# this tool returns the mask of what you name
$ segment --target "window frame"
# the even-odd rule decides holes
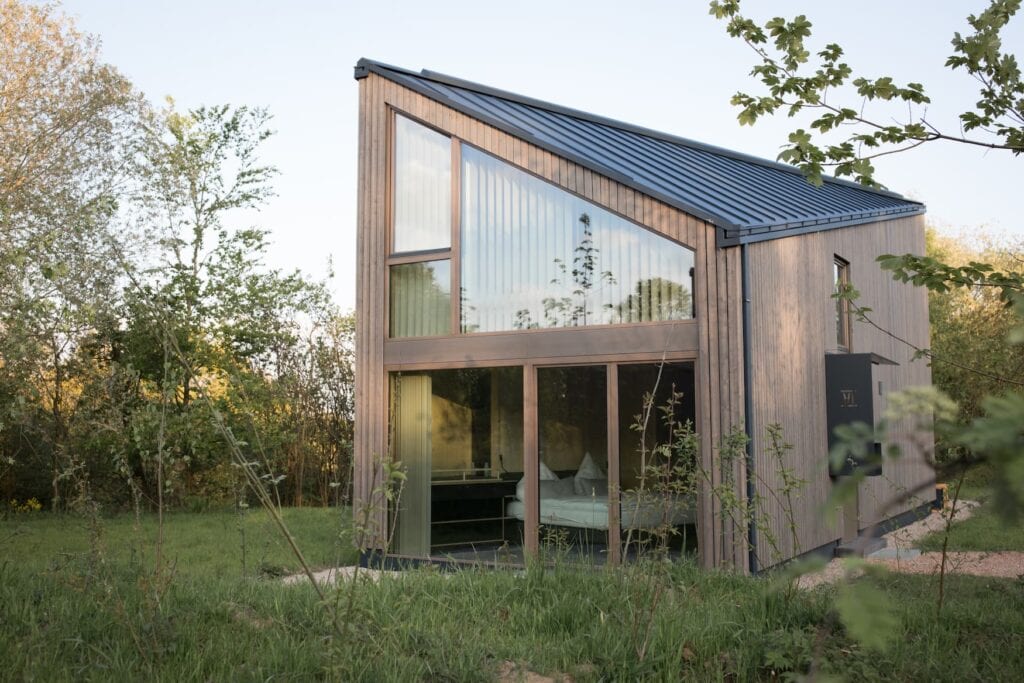
[[[848,353],[852,351],[852,329],[851,308],[849,299],[835,298],[836,326],[836,336],[835,341],[838,349]],[[850,262],[838,255],[833,255],[833,295],[838,294],[840,285],[846,286],[850,285]]]
[[[386,341],[435,340],[451,337],[480,336],[491,334],[532,334],[556,331],[567,331],[598,328],[671,325],[698,321],[699,307],[697,302],[698,252],[697,247],[643,224],[595,199],[573,190],[480,146],[462,139],[390,103],[387,107],[386,150],[388,168],[385,185],[386,196],[385,215],[384,299],[388,307],[384,320]],[[564,192],[590,203],[639,228],[691,251],[694,257],[693,274],[691,278],[691,318],[678,320],[601,324],[578,327],[552,328],[469,333],[462,332],[461,251],[462,145],[467,145]],[[406,252],[394,252],[397,119],[398,115],[448,138],[451,144],[451,194],[450,247]],[[450,265],[451,318],[447,334],[410,337],[393,337],[390,330],[391,306],[390,275],[392,266],[449,259]]]
[[[454,136],[400,109],[389,105],[387,123],[387,144],[388,166],[386,189],[386,247],[384,284],[388,313],[385,317],[385,335],[387,339],[436,339],[458,334],[458,324],[460,311],[459,298],[456,294],[459,290],[459,216],[461,177],[461,158],[460,141]],[[433,249],[399,252],[394,251],[395,229],[395,189],[397,178],[397,120],[398,116],[446,137],[451,145],[450,165],[450,228],[449,246]],[[393,337],[391,327],[391,272],[393,266],[430,262],[449,260],[450,278],[450,318],[447,333],[439,335],[427,335],[412,337]]]

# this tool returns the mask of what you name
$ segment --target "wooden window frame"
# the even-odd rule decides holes
[[[836,299],[836,314],[838,318],[836,330],[837,334],[836,340],[837,348],[842,351],[851,352],[853,347],[852,342],[852,325],[850,301],[846,299]],[[834,255],[833,262],[834,277],[833,288],[833,293],[838,293],[840,285],[846,286],[850,284],[850,262],[837,255]]]
[[[461,307],[459,261],[459,217],[461,178],[461,157],[460,142],[455,136],[389,104],[387,110],[387,133],[386,137],[388,165],[385,184],[386,194],[386,246],[384,288],[384,298],[388,307],[388,315],[384,316],[386,341],[392,339],[390,324],[391,316],[390,275],[392,266],[448,260],[450,268],[450,317],[448,334],[412,337],[399,337],[394,339],[442,339],[459,334],[459,322],[461,318]],[[404,252],[394,252],[396,163],[396,128],[398,115],[448,138],[451,146],[450,167],[451,188],[450,195],[450,247]]]
[[[614,565],[622,563],[621,542],[611,540],[621,538],[620,500],[621,473],[620,469],[618,369],[623,365],[670,363],[688,363],[693,366],[694,380],[694,410],[698,418],[704,408],[701,391],[696,390],[703,378],[697,352],[680,351],[671,353],[641,354],[631,357],[614,356],[564,357],[517,359],[480,364],[445,362],[420,363],[409,366],[385,366],[385,377],[390,388],[391,375],[407,370],[425,371],[458,369],[465,367],[486,368],[516,366],[522,369],[523,393],[523,473],[539,472],[539,434],[538,369],[578,366],[604,367],[606,380],[607,451],[609,498],[609,562]],[[525,488],[524,533],[523,546],[526,557],[535,558],[539,557],[539,478],[527,476]],[[432,554],[427,558],[414,559],[435,559],[441,556]],[[618,454],[616,458],[611,457],[612,453]],[[389,409],[388,420],[392,419]]]
[[[688,250],[694,254],[694,272],[700,272],[697,268],[697,248],[658,231],[598,202],[517,164],[461,139],[393,105],[388,103],[386,147],[388,170],[385,181],[386,203],[386,252],[385,256],[384,299],[388,307],[388,313],[385,317],[385,341],[438,340],[470,336],[462,332],[461,251],[461,230],[462,146],[467,145],[572,196],[594,205],[626,222]],[[396,164],[396,122],[398,115],[448,138],[451,144],[451,192],[450,247],[406,252],[394,252],[394,239]],[[426,262],[448,259],[450,266],[451,320],[447,334],[392,338],[390,326],[390,272],[392,266]],[[515,330],[472,333],[471,336],[502,335],[508,333],[540,333],[558,330],[574,330],[642,326],[667,326],[697,322],[696,276],[691,278],[691,318],[680,320],[606,324],[536,330]]]

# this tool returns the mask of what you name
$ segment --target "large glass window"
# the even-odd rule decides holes
[[[607,376],[606,365],[537,368],[537,413],[539,460],[539,540],[546,551],[565,551],[584,559],[602,563],[606,558],[610,518],[609,509],[607,418]]]
[[[390,337],[406,337],[448,335],[451,329],[450,260],[441,260],[397,265],[390,267]]]
[[[466,145],[462,146],[461,327],[463,332],[493,331],[687,319],[693,316],[692,289],[693,252],[686,248]]]
[[[391,377],[391,425],[394,456],[405,468],[406,478],[397,502],[394,545],[397,554],[418,557],[442,555],[465,560],[493,562],[522,562],[523,529],[521,507],[525,489],[523,465],[523,373],[521,366],[393,373]]]
[[[449,138],[401,116],[396,116],[395,123],[394,218],[392,249],[395,253],[449,248],[451,243],[451,142]]]
[[[694,368],[692,363],[676,363],[623,365],[618,366],[619,455],[621,490],[621,521],[623,556],[629,559],[650,551],[677,553],[696,550],[696,512],[698,493],[702,484],[695,431]]]

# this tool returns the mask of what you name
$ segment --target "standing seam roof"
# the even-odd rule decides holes
[[[827,176],[821,186],[810,185],[796,168],[574,110],[427,71],[414,72],[364,59],[356,64],[356,79],[373,72],[417,92],[629,186],[719,227],[719,244],[723,246],[924,213],[924,205],[891,192],[866,187]]]

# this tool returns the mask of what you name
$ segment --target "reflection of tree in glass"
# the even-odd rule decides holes
[[[590,215],[584,212],[580,215],[579,222],[583,227],[583,235],[575,250],[571,270],[563,260],[558,258],[553,259],[562,276],[552,279],[551,284],[563,286],[573,286],[569,296],[544,298],[542,302],[546,321],[549,326],[578,326],[592,323],[591,317],[594,313],[590,300],[596,285],[616,283],[612,271],[598,271],[600,249],[594,246]],[[529,315],[526,311],[524,327],[529,327]],[[611,310],[611,304],[602,305],[602,309]],[[520,320],[520,310],[517,314],[517,324]]]
[[[528,308],[523,308],[516,311],[513,322],[514,329],[535,329],[539,327],[538,323],[533,321]]]
[[[476,306],[471,305],[467,296],[465,287],[460,287],[460,317],[461,331],[464,333],[470,333],[479,331],[479,323],[470,323],[471,315],[477,311]]]
[[[682,284],[659,277],[652,277],[637,282],[634,291],[613,308],[618,322],[659,321],[691,318],[693,306],[691,291]]]

